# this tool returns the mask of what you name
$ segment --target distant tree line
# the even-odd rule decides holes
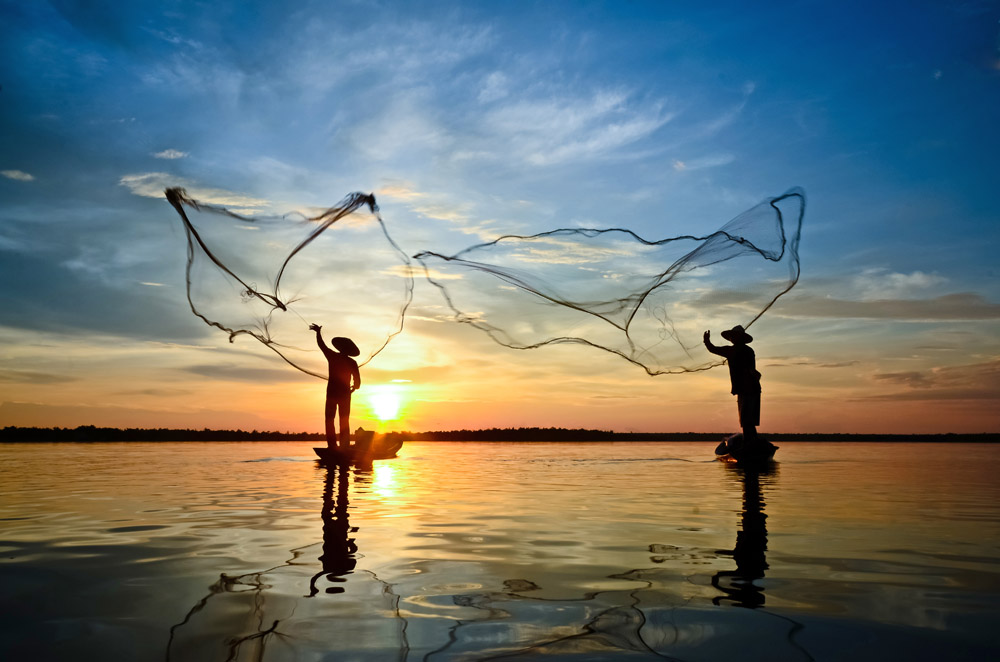
[[[257,441],[303,441],[326,442],[323,433],[228,430],[113,428],[90,426],[72,428],[8,427],[0,429],[0,442],[145,442],[212,441],[248,442]],[[583,429],[521,427],[517,428],[492,428],[488,429],[416,432],[389,432],[384,435],[391,440],[416,441],[457,441],[522,442],[528,441],[569,442],[613,441],[619,442],[684,441],[700,442],[720,440],[728,435],[724,433],[644,433]],[[778,433],[764,435],[772,441],[909,442],[971,442],[994,443],[1000,442],[1000,433],[964,434],[840,434],[818,433]]]
[[[74,428],[53,428],[13,427],[9,426],[0,430],[0,442],[141,442],[174,441],[292,441],[325,440],[325,435],[318,433],[296,433],[271,431],[213,430],[206,428],[201,430],[157,428],[153,429],[133,428],[114,428],[90,426],[81,426]]]

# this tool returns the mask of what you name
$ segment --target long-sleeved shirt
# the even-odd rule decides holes
[[[711,353],[725,357],[728,364],[731,381],[731,394],[759,392],[761,388],[760,383],[760,374],[755,367],[755,354],[752,348],[745,344],[741,344],[722,346],[716,346],[707,340],[705,346]]]
[[[317,336],[319,346],[328,361],[328,382],[327,389],[328,393],[351,393],[352,379],[355,390],[360,387],[361,382],[358,364],[354,359],[344,354],[331,349],[327,346],[320,336]]]

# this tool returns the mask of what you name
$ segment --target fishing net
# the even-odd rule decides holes
[[[412,299],[413,283],[409,258],[390,237],[373,195],[353,193],[333,207],[313,213],[294,212],[279,216],[246,215],[222,206],[203,203],[189,197],[182,188],[169,188],[164,193],[183,221],[187,242],[186,288],[191,311],[207,324],[227,334],[231,342],[242,336],[255,339],[300,371],[326,380],[326,361],[316,347],[315,336],[308,328],[310,323],[320,324],[328,342],[331,336],[350,336],[362,350],[361,366],[372,360],[402,328],[406,311]]]
[[[561,344],[578,344],[615,354],[655,375],[703,370],[722,363],[702,349],[702,332],[707,329],[722,330],[741,323],[747,329],[798,282],[800,271],[798,248],[805,207],[805,192],[797,188],[759,203],[711,233],[649,240],[626,228],[595,229],[562,228],[528,236],[508,235],[447,255],[427,250],[414,256],[423,266],[426,279],[441,291],[455,321],[480,329],[501,346],[522,350]]]

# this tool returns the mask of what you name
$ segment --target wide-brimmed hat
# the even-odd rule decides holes
[[[342,353],[352,357],[356,357],[360,354],[360,350],[357,346],[351,339],[344,337],[333,337],[331,343],[335,349]]]
[[[732,343],[737,344],[748,344],[753,341],[753,337],[745,332],[744,328],[740,325],[736,325],[732,329],[726,330],[721,332],[721,336]]]

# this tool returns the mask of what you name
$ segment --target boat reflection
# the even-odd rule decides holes
[[[356,555],[358,550],[355,540],[351,535],[359,529],[350,525],[348,512],[350,480],[350,469],[345,466],[331,466],[326,469],[322,499],[323,503],[321,511],[323,536],[322,553],[319,558],[321,570],[312,577],[309,583],[309,597],[315,596],[320,590],[317,584],[322,576],[333,585],[323,589],[328,594],[344,593],[344,587],[336,585],[345,582],[345,577],[355,570],[357,563]]]
[[[732,556],[736,564],[736,569],[719,571],[712,577],[712,585],[723,593],[712,600],[715,605],[730,603],[736,606],[751,608],[762,607],[765,603],[764,588],[756,582],[763,579],[768,566],[766,559],[767,543],[766,515],[764,511],[765,501],[761,485],[774,478],[778,470],[776,464],[760,468],[746,468],[733,464],[726,464],[727,470],[735,473],[742,484],[743,492],[741,526],[737,533],[733,550],[719,550],[719,554]]]

